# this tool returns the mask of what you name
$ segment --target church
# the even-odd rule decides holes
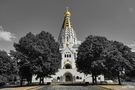
[[[91,83],[92,82],[92,78],[91,75],[86,75],[83,73],[78,72],[76,67],[76,63],[75,62],[77,58],[77,52],[78,48],[81,43],[82,42],[78,40],[76,36],[76,34],[73,28],[73,26],[71,20],[71,13],[67,8],[64,13],[64,18],[61,30],[59,34],[58,41],[58,42],[60,46],[59,51],[60,49],[61,57],[61,68],[59,68],[58,73],[57,71],[55,75],[52,75],[52,78],[45,78],[44,82],[50,82],[48,81],[52,82],[53,81],[62,83],[69,82],[75,83],[78,82],[85,82],[83,81]],[[104,77],[103,75],[99,75],[97,78],[97,82],[104,81]],[[32,81],[35,81],[33,78]]]

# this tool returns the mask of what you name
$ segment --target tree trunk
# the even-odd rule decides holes
[[[96,75],[94,75],[95,84],[97,84],[97,82]]]
[[[94,85],[95,84],[94,75],[92,73],[92,84]]]
[[[23,80],[22,76],[21,78],[20,82],[20,86],[22,86]]]
[[[121,85],[121,80],[119,72],[118,73],[118,84]]]
[[[41,77],[41,84],[44,84],[44,77]]]
[[[44,76],[43,78],[43,85],[44,83]]]
[[[41,82],[41,77],[38,79],[40,79],[39,84],[40,86]]]

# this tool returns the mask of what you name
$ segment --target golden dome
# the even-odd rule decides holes
[[[64,64],[72,64],[72,62],[68,60],[64,61]]]
[[[68,10],[67,8],[64,14],[64,16],[71,16],[71,14]]]

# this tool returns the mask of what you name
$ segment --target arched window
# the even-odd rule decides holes
[[[60,77],[57,77],[57,80],[60,80]]]
[[[63,67],[66,69],[72,69],[72,66],[69,64],[67,64]]]
[[[69,57],[71,57],[71,54],[69,54]]]
[[[76,76],[76,79],[79,79],[79,76]]]
[[[67,57],[66,53],[65,56],[66,57]]]

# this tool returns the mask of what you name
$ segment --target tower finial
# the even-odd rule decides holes
[[[69,7],[66,7],[66,11],[69,11]]]
[[[69,10],[69,7],[66,7],[66,12],[65,10],[64,16],[71,16],[71,14]]]

